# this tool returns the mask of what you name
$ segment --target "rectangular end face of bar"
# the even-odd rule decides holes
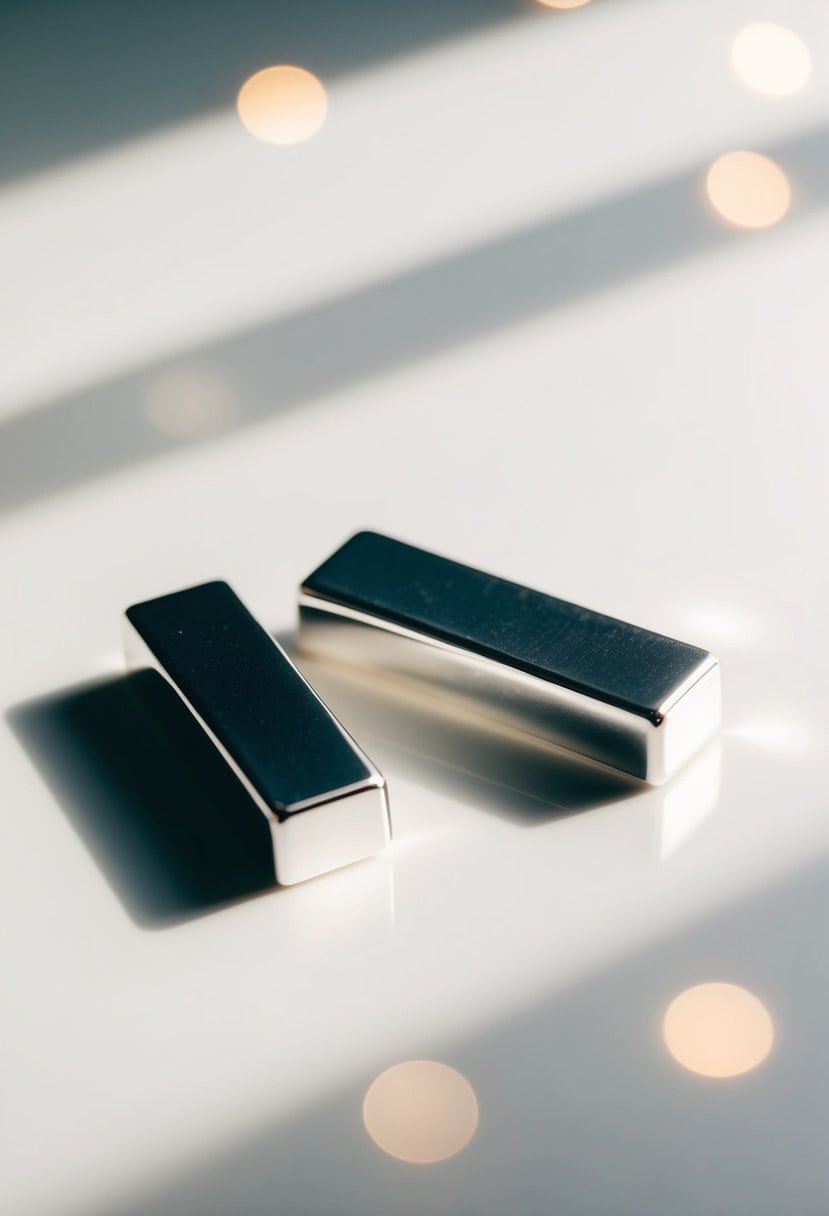
[[[256,621],[227,584],[215,581],[133,606],[125,612],[125,645],[130,666],[152,666],[167,679],[271,823],[278,883],[295,882],[307,878],[364,857],[384,845],[390,832],[383,778],[319,698],[282,649]],[[327,842],[321,824],[330,823],[333,837]],[[338,816],[322,808],[338,806],[344,812]]]
[[[667,708],[661,722],[653,728],[648,753],[648,766],[647,781],[659,785],[674,775],[719,729],[721,722],[721,670],[718,662],[709,655],[710,662],[703,667],[698,678]]]
[[[479,571],[375,533],[361,533],[353,537],[307,578],[300,591],[300,643],[312,653],[350,663],[373,673],[428,687],[436,694],[484,716],[653,783],[664,781],[719,725],[717,678],[703,695],[702,678],[717,662],[704,650]]]
[[[271,823],[276,871],[280,885],[291,885],[372,856],[383,849],[390,837],[388,806],[385,784],[380,784],[355,791],[331,801],[313,805]]]

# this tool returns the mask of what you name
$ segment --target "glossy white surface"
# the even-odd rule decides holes
[[[829,239],[826,114],[828,29],[818,4],[598,2],[572,13],[516,11],[514,22],[347,76],[329,87],[329,122],[294,160],[250,142],[229,112],[0,191],[0,257],[16,274],[0,387],[9,421],[0,434],[5,486],[0,531],[4,697],[0,889],[4,929],[2,1209],[20,1216],[286,1212],[623,1215],[655,1212],[811,1216],[829,1205],[823,1129],[829,1111],[826,950],[827,757],[826,330]],[[283,639],[293,627],[295,586],[349,531],[370,526],[710,649],[722,662],[726,720],[720,739],[663,788],[594,784],[572,768],[435,721],[417,705],[385,704],[312,663],[303,668],[388,778],[396,839],[384,856],[310,883],[168,920],[157,915],[153,844],[131,856],[110,822],[123,801],[107,765],[78,753],[61,717],[30,705],[116,671],[123,606],[206,578],[225,577]],[[468,1147],[445,1163],[415,1167],[382,1154],[363,1129],[362,1102],[373,1079],[396,1062],[425,1058],[451,1064],[475,1089],[480,1123]],[[710,980],[735,984],[758,996],[774,1024],[774,1046],[759,1067],[730,1079],[692,1075],[667,1053],[662,1017],[678,993]],[[725,225],[704,200],[705,169],[720,153],[744,146],[771,154],[790,177],[793,206],[779,226],[756,234]],[[727,58],[740,26],[762,18],[795,27],[813,56],[810,84],[794,97],[762,98],[739,84]],[[160,377],[210,377],[205,442],[179,442],[157,428]]]

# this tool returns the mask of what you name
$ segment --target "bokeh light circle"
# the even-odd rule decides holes
[[[237,98],[237,110],[242,123],[251,135],[264,142],[275,145],[292,145],[306,141],[316,134],[325,120],[327,112],[327,95],[321,81],[306,69],[290,65],[278,65],[259,70],[242,85]]]
[[[769,1056],[774,1040],[774,1025],[766,1006],[753,992],[734,984],[721,982],[708,982],[686,989],[675,997],[666,1010],[663,1021],[663,1035],[666,1046],[672,1057],[689,1071],[711,1078],[726,1078],[741,1075],[759,1066]]]
[[[779,97],[795,93],[804,87],[810,78],[812,66],[810,52],[801,38],[793,31],[784,26],[770,22],[757,22],[746,26],[738,32],[731,46],[731,62],[737,76],[749,87],[762,94]]]
[[[170,367],[154,377],[147,387],[144,403],[146,415],[155,429],[172,439],[184,442],[217,435],[230,429],[237,423],[240,415],[239,403],[228,381],[212,369],[195,365]]]
[[[367,1090],[363,1106],[363,1121],[368,1134],[377,1146],[392,1157],[414,1164],[432,1164],[456,1155],[470,1142],[478,1126],[478,1104],[473,1088],[462,1074],[444,1063],[431,1060],[410,1060],[395,1065],[378,1076]]]
[[[706,176],[706,192],[713,207],[722,216],[737,226],[755,229],[769,227],[780,221],[788,212],[791,201],[791,189],[787,176],[778,164],[762,154],[746,150],[738,150],[724,154],[711,165]]]

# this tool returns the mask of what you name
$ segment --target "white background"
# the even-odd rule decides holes
[[[825,919],[827,630],[826,499],[827,408],[827,20],[817,2],[620,0],[564,15],[516,8],[514,19],[345,76],[329,86],[329,121],[310,144],[286,151],[254,143],[228,108],[12,181],[0,191],[0,256],[5,284],[1,402],[0,634],[3,638],[2,831],[4,1211],[11,1213],[504,1213],[820,1213],[829,1199],[820,1131],[827,1112]],[[314,882],[162,921],[94,844],[94,825],[119,799],[67,742],[54,766],[55,732],[32,730],[50,705],[119,670],[119,616],[129,602],[222,576],[281,637],[292,631],[296,583],[358,527],[371,527],[713,650],[724,664],[723,736],[662,790],[614,787],[575,814],[559,770],[520,756],[503,785],[494,762],[472,775],[453,767],[469,745],[402,707],[387,710],[332,671],[306,668],[389,778],[396,839],[384,857]],[[361,1128],[361,1096],[383,1067],[422,1056],[459,1067],[478,1093],[481,1127],[465,1153],[437,1167],[407,1167],[381,1155]],[[673,1064],[659,1038],[661,1013],[679,989],[721,979],[755,991],[775,1019],[776,1046],[762,1069],[732,1081],[704,1081]],[[720,153],[743,146],[772,154],[792,181],[792,211],[770,232],[746,233],[717,218],[704,197],[705,169]],[[744,22],[784,20],[810,45],[815,72],[802,94],[777,101],[750,93],[729,69],[729,43]],[[185,441],[153,428],[179,392],[213,404]]]

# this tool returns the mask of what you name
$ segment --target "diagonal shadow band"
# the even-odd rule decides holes
[[[514,1209],[523,1216],[551,1213],[734,1212],[768,1213],[823,1211],[826,1191],[824,1119],[825,1004],[813,965],[823,952],[827,866],[815,859],[800,871],[725,908],[709,911],[666,933],[656,915],[646,940],[595,958],[580,979],[558,983],[542,997],[487,1025],[470,1012],[468,1032],[412,1036],[412,987],[402,984],[398,1018],[408,1028],[400,1054],[362,1061],[326,1095],[289,1107],[279,1100],[279,1054],[272,1058],[274,1113],[238,1135],[228,1126],[225,1141],[178,1170],[83,1210],[105,1216],[225,1216],[230,1212],[269,1216],[276,1210],[362,1216],[407,1212],[500,1214]],[[480,1102],[480,1124],[467,1148],[445,1164],[413,1166],[383,1155],[369,1137],[361,1113],[366,1089],[378,1071],[407,1056],[448,1061],[470,1081]],[[663,1044],[660,1021],[670,998],[690,985],[720,977],[771,997],[779,1040],[768,1063],[735,1079],[694,1076],[679,1066]],[[559,951],[563,924],[552,916],[547,930],[551,956]],[[686,1032],[698,1042],[708,1033],[717,1042],[716,1024]],[[458,959],[457,985],[467,983],[465,967]]]
[[[249,73],[269,62],[305,63],[329,82],[339,76],[516,18],[515,0],[445,0],[440,4],[396,5],[391,15],[385,0],[317,0],[312,4],[239,0],[232,5],[166,0],[162,13],[150,6],[115,7],[107,0],[91,0],[69,7],[64,0],[40,0],[39,5],[0,5],[0,94],[4,109],[14,110],[16,120],[0,129],[0,182],[118,143],[174,122],[182,122],[223,106]]]
[[[0,424],[0,511],[7,511],[102,475],[158,457],[181,446],[152,423],[146,404],[158,378],[178,366],[208,364],[232,389],[236,407],[230,428],[252,426],[382,373],[490,333],[540,312],[550,312],[676,261],[762,235],[741,233],[712,219],[700,201],[700,171],[696,169],[517,231],[487,244],[217,342],[50,403]],[[796,182],[796,202],[787,224],[806,217],[829,202],[829,128],[823,127],[770,149]]]

